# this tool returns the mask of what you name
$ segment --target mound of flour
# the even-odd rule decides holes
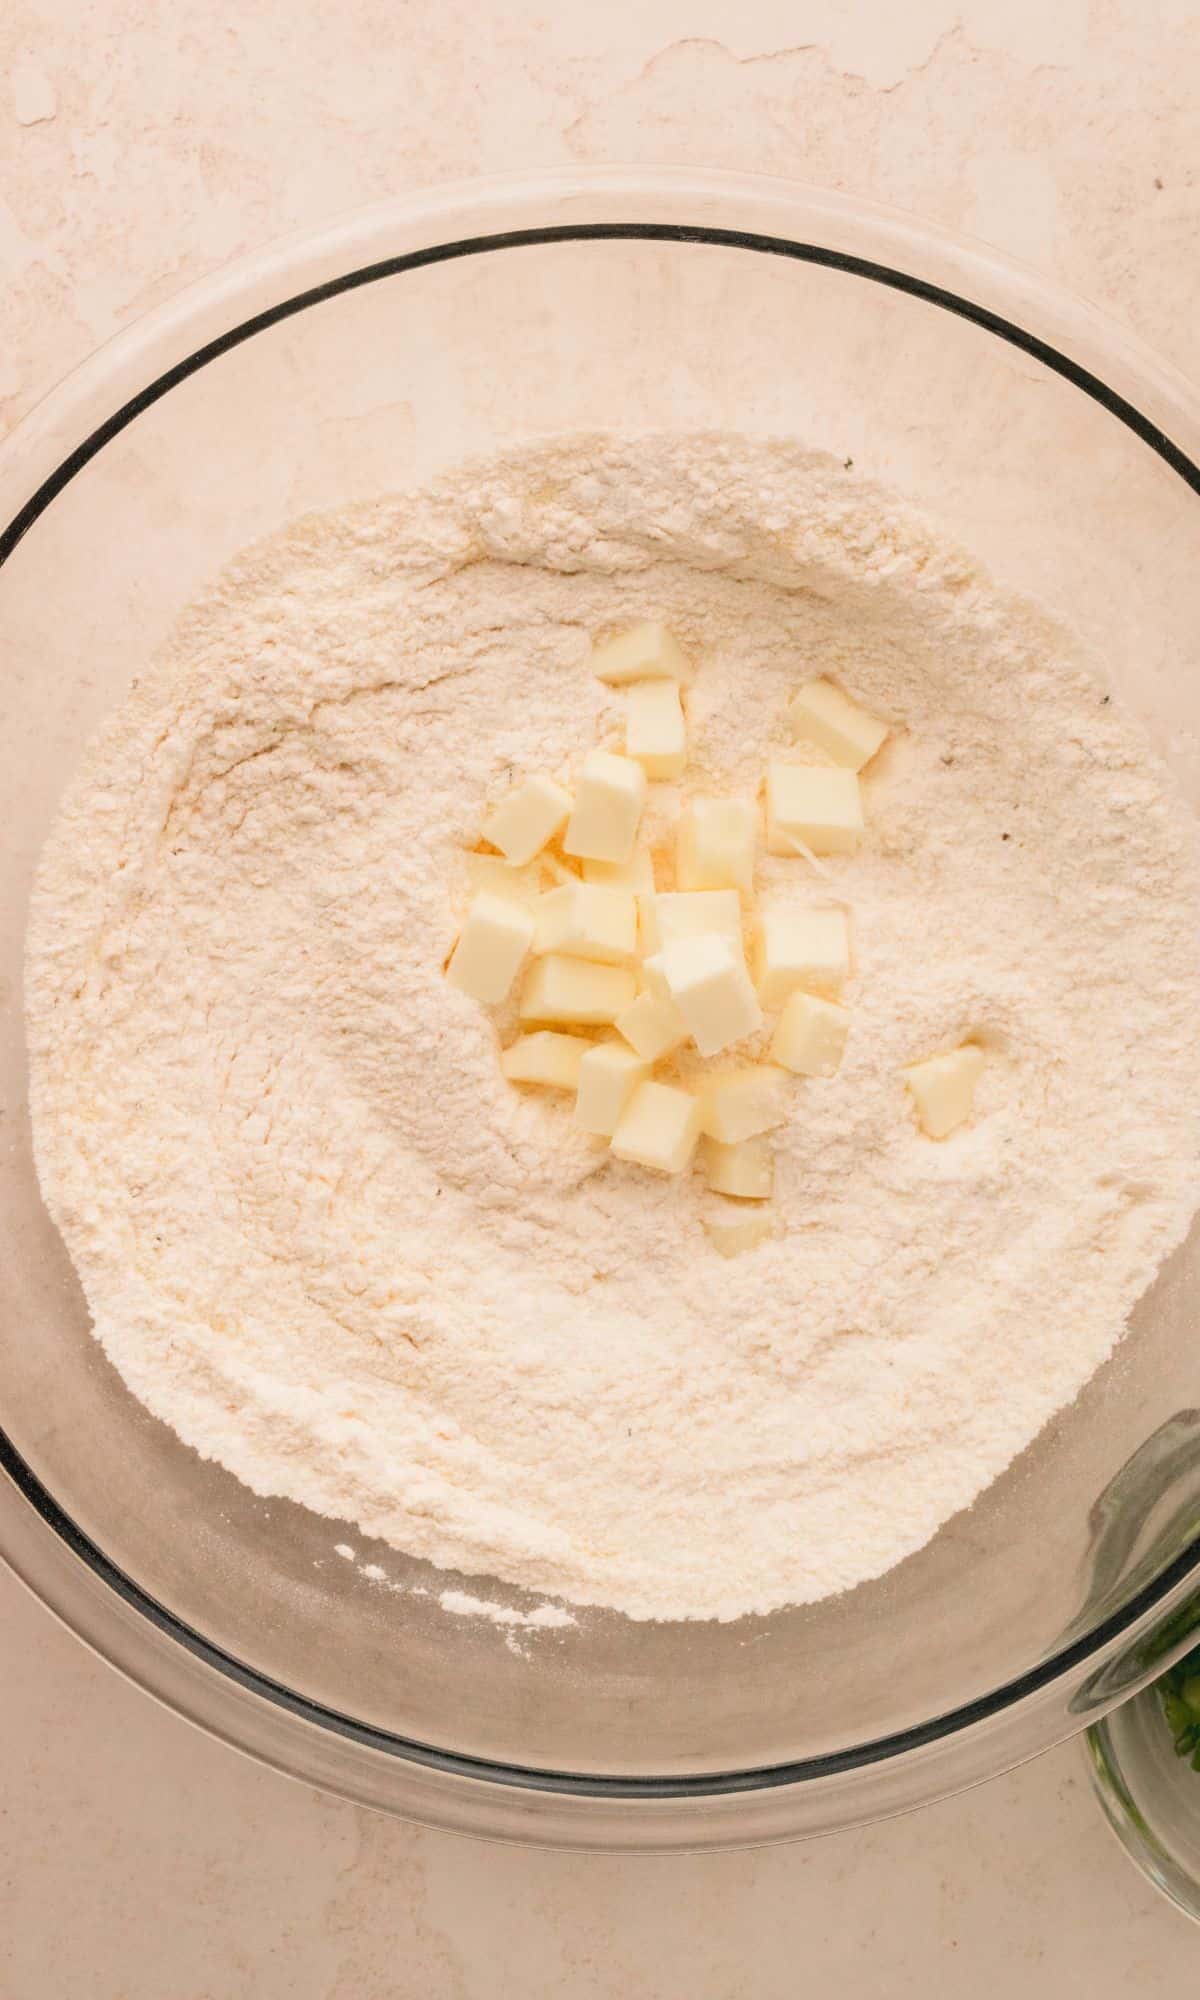
[[[261,1494],[284,1495],[443,1566],[645,1617],[729,1617],[814,1599],[884,1572],[973,1500],[1098,1366],[1196,1206],[1200,1056],[1194,823],[1137,731],[1108,705],[1061,630],[997,589],[925,523],[822,457],[733,439],[678,437],[618,444],[574,439],[363,511],[310,520],[243,556],[191,610],[94,745],[66,799],[40,868],[27,957],[34,1124],[39,1173],[109,1356],[150,1409]],[[488,803],[526,771],[568,772],[596,741],[620,743],[621,704],[586,671],[596,626],[662,615],[700,662],[690,709],[689,789],[753,792],[799,678],[826,671],[902,727],[868,784],[869,837],[859,858],[830,864],[855,920],[854,1033],[839,1077],[801,1085],[776,1158],[783,1238],[729,1263],[707,1244],[698,1181],[663,1181],[612,1160],[552,1105],[503,1082],[492,1021],[442,977],[465,897],[465,860]],[[921,1138],[898,1071],[905,1061],[969,1032],[990,1050],[974,1122],[942,1146]],[[764,860],[760,902],[812,893],[804,863]]]

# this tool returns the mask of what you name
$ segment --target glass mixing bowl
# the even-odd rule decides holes
[[[712,428],[800,437],[920,502],[1006,581],[1040,596],[1090,643],[1109,685],[1148,725],[1190,796],[1200,799],[1195,648],[1200,619],[1200,417],[1187,390],[1122,332],[1024,272],[895,215],[764,180],[617,171],[447,190],[367,212],[210,279],[130,330],[50,395],[0,452],[3,867],[0,1212],[0,1546],[16,1573],[100,1654],[186,1716],[287,1772],[370,1804],[450,1828],[547,1843],[654,1849],[761,1841],[830,1829],[911,1806],[992,1773],[1083,1727],[1162,1668],[1160,1632],[1181,1652],[1200,1613],[1200,1452],[1153,1448],[1200,1400],[1196,1233],[1155,1285],[1113,1361],[974,1507],[888,1576],[826,1603],[735,1623],[649,1624],[593,1609],[567,1632],[523,1636],[441,1608],[442,1576],[289,1503],[262,1501],[184,1446],[129,1396],[93,1340],[74,1272],[41,1204],[29,1151],[21,1001],[23,915],[33,863],[80,749],[192,595],[238,550],[303,512],[361,501],[425,479],[453,461],[559,431]],[[368,1566],[429,1595],[389,1590]]]

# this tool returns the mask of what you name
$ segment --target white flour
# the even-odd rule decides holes
[[[436,1594],[441,1610],[456,1616],[467,1617],[501,1628],[510,1651],[528,1658],[528,1654],[517,1633],[564,1631],[577,1625],[576,1617],[559,1606],[545,1602],[529,1612],[491,1599],[484,1599],[450,1587]],[[393,1579],[382,1565],[374,1562],[359,1562],[353,1546],[337,1542],[334,1552],[344,1560],[353,1564],[360,1575],[398,1595],[424,1598],[431,1594],[425,1586],[401,1584]]]
[[[67,799],[42,863],[28,948],[33,1105],[39,1172],[109,1354],[145,1404],[260,1493],[284,1495],[442,1566],[646,1617],[729,1617],[815,1598],[882,1573],[973,1499],[1100,1364],[1196,1205],[1200,1057],[1194,825],[1136,731],[1107,705],[1061,631],[993,586],[919,520],[826,459],[736,439],[568,442],[366,511],[312,521],[243,557],[192,611],[93,748]],[[728,1263],[707,1245],[697,1183],[657,1181],[574,1133],[563,1111],[502,1081],[491,1020],[444,981],[471,846],[487,804],[525,771],[567,772],[596,740],[618,742],[620,706],[585,670],[590,631],[624,617],[662,615],[698,655],[688,786],[753,791],[798,678],[825,670],[905,729],[868,783],[869,838],[859,859],[828,864],[855,916],[854,1033],[839,1077],[802,1086],[777,1152],[783,1239]],[[975,1121],[943,1146],[920,1137],[898,1072],[904,1062],[969,1031],[990,1048]],[[802,862],[765,861],[759,900],[826,892]]]

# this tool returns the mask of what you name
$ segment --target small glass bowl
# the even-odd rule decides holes
[[[1151,1685],[1087,1730],[1085,1744],[1093,1787],[1109,1824],[1136,1866],[1178,1907],[1200,1923],[1200,1771],[1175,1753],[1157,1687]]]

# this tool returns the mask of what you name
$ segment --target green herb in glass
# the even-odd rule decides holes
[[[1177,1755],[1190,1759],[1193,1769],[1200,1771],[1200,1646],[1196,1646],[1162,1676],[1157,1685],[1165,1717],[1174,1737],[1174,1747]]]

